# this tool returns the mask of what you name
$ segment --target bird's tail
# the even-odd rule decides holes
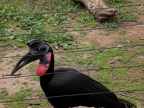
[[[119,100],[121,104],[122,108],[137,108],[135,107],[137,106],[132,103],[123,99],[119,99]]]

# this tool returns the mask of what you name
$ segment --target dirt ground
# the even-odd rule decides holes
[[[139,25],[141,26],[130,26],[125,28],[126,32],[126,34],[125,35],[121,35],[114,33],[109,34],[107,31],[99,30],[95,30],[88,33],[87,34],[84,38],[84,40],[90,40],[88,42],[91,40],[95,40],[103,46],[108,47],[114,42],[118,42],[119,41],[121,37],[123,37],[127,38],[127,42],[130,39],[141,40],[139,39],[144,39],[144,25]],[[6,88],[9,94],[11,94],[19,91],[23,88],[27,88],[38,89],[40,88],[39,82],[37,81],[32,81],[32,79],[23,77],[24,78],[18,78],[4,79],[0,81],[1,88]],[[16,63],[19,58],[16,58],[15,60],[11,58],[3,58],[0,66],[0,78],[1,78],[6,74],[10,74],[13,67]],[[26,50],[16,49],[18,50],[13,50],[13,52],[9,52],[4,56],[10,56],[23,55],[27,52],[27,48]],[[29,75],[30,73],[28,69],[26,68],[29,66],[27,66],[18,71],[20,73],[23,75]],[[27,86],[23,85],[23,83],[27,83]],[[56,59],[60,58],[60,54],[58,58],[57,56]],[[35,64],[37,64],[37,62],[32,63]],[[33,74],[35,74],[34,72]]]
[[[129,41],[129,39],[142,40],[144,40],[144,25],[139,25],[135,26],[128,26],[123,29],[127,32],[123,35],[121,35],[114,32],[108,33],[110,32],[102,30],[98,30],[88,31],[86,35],[87,36],[82,37],[83,39],[88,41],[81,41],[81,43],[88,45],[91,40],[96,40],[102,46],[107,47],[111,46],[114,42],[118,42],[119,41],[121,37],[123,37],[127,38],[127,41]],[[12,94],[17,92],[25,88],[40,89],[39,81],[34,81],[30,78],[24,77],[20,77],[22,78],[18,78],[4,79],[0,80],[0,88],[6,88],[9,94]],[[5,76],[5,77],[2,75],[10,74],[13,67],[19,59],[20,58],[11,59],[13,58],[2,58],[2,62],[0,62],[0,78],[6,78],[10,76]],[[11,56],[24,55],[27,51],[28,49],[23,50],[19,49],[15,50],[12,48],[11,52],[6,52],[8,53],[4,56]],[[20,70],[17,72],[22,74],[20,75],[24,75],[35,74],[35,72],[31,73],[29,71],[27,68],[29,67],[27,66],[25,67],[24,67]],[[60,58],[61,56],[62,55],[57,55],[56,59]],[[0,108],[4,108],[5,107],[1,104],[0,103]],[[144,19],[144,16],[142,16],[141,19]],[[22,84],[24,83],[27,83],[27,85]],[[37,62],[32,63],[35,64],[37,64]],[[122,29],[124,28],[119,28],[119,30]],[[85,108],[83,107],[78,107],[81,108]],[[82,39],[80,38],[78,37],[78,39]]]

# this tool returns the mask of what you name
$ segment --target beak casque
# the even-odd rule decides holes
[[[30,50],[29,52],[22,57],[17,63],[15,67],[13,69],[11,73],[11,75],[15,75],[13,74],[16,73],[19,69],[33,61],[37,60],[38,58],[39,60],[39,56],[35,55],[32,54]]]
[[[41,55],[37,55],[40,54],[34,49],[32,48],[36,48],[35,47],[43,45],[43,44],[40,40],[34,39],[30,40],[29,40],[27,44],[28,45],[30,49],[28,53],[23,56],[17,63],[15,67],[13,69],[11,73],[11,75],[15,75],[13,74],[16,73],[19,69],[33,61],[37,60],[41,58]]]

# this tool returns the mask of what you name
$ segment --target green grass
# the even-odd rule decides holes
[[[122,5],[126,3],[130,3],[130,0],[110,0],[107,2],[111,5],[119,4],[120,5],[121,4]]]
[[[87,27],[95,28],[97,25],[98,24],[95,20],[94,16],[88,11],[84,12],[82,12],[78,13],[78,17],[79,16],[76,20],[79,22],[82,27],[89,26]],[[86,22],[87,22],[87,23],[86,24]]]
[[[112,81],[110,80],[112,80],[111,76],[110,76],[106,73],[109,71],[106,70],[102,70],[104,71],[100,71],[98,78],[96,78],[94,79],[101,83],[105,85],[110,85]]]
[[[39,76],[35,76],[31,79],[35,81],[39,81],[40,79],[40,77]]]
[[[111,30],[116,29],[117,26],[115,22],[110,21],[108,22],[107,22],[103,25],[105,25],[105,29],[107,30]]]
[[[133,60],[132,59],[135,55],[131,53],[129,54],[125,54],[118,58],[119,61],[125,63],[129,63]]]
[[[123,35],[127,32],[124,30],[118,30],[117,33]]]
[[[141,10],[139,13],[139,14],[144,15],[144,10]]]
[[[100,51],[101,50],[96,50],[88,52],[79,52],[69,53],[65,53],[65,59],[61,58],[56,63],[57,66],[70,66],[76,69],[86,69],[87,66],[91,69],[97,69],[92,75],[90,70],[90,77],[98,81],[113,91],[125,90],[142,89],[143,89],[143,77],[144,79],[143,71],[143,67],[134,68],[111,68],[113,67],[121,67],[126,66],[139,65],[143,64],[143,60],[139,60],[139,61],[134,57],[138,56],[142,56],[144,54],[143,47],[137,47],[133,48],[118,48],[108,49]],[[10,96],[9,95],[10,99],[22,99],[26,98],[30,95],[35,95],[39,96],[39,97],[43,96],[43,92],[41,91],[35,91],[31,94],[31,90],[28,91],[24,90],[25,91],[14,94]],[[23,107],[27,105],[28,104],[24,101],[22,102],[14,102],[11,106],[11,108],[14,108],[17,104],[18,106],[19,107]],[[44,99],[37,101],[39,102],[41,107],[49,106],[49,105],[46,99]],[[131,95],[131,94],[136,97],[139,95],[139,92],[126,92],[123,94],[127,95]],[[91,41],[91,45],[87,48],[94,48],[97,44],[98,49],[100,46],[95,41]],[[126,38],[121,38],[117,44],[127,44],[126,42]],[[135,103],[136,103],[136,99],[130,99],[126,97],[121,96],[117,95],[121,98],[123,98]],[[29,71],[33,71],[36,66],[34,65],[30,65],[29,67]],[[134,74],[140,75],[140,77],[130,76],[134,71]],[[32,80],[37,81],[39,80],[39,77],[35,76]],[[132,45],[135,44],[132,40],[128,43]],[[27,83],[22,83],[27,87]],[[141,95],[144,95],[144,92],[141,92]],[[137,41],[138,44],[142,41]],[[104,69],[106,68],[110,68],[112,69]],[[101,69],[97,70],[99,67]],[[81,48],[85,48],[84,46]],[[5,97],[5,92],[4,95]]]
[[[2,99],[6,99],[4,98],[8,97],[8,95],[9,95],[7,90],[5,88],[1,88],[0,91],[0,98]]]
[[[9,96],[6,100],[19,100],[21,101],[17,101],[10,103],[9,108],[23,108],[27,105],[26,101],[23,101],[25,98],[31,95],[33,91],[30,89],[25,89],[27,90],[23,90],[19,92],[13,94]]]
[[[93,29],[97,27],[104,27],[107,33],[114,32],[121,35],[121,37],[117,43],[114,43],[114,46],[125,45],[144,44],[144,42],[139,40],[131,40],[124,37],[127,32],[124,27],[121,29],[117,28],[117,22],[110,20],[104,23],[100,24],[94,18],[89,11],[87,11],[76,13],[70,13],[64,14],[63,11],[71,11],[85,8],[82,4],[69,0],[64,1],[62,0],[51,0],[51,2],[46,0],[37,1],[29,0],[23,0],[19,1],[15,0],[12,3],[7,0],[1,0],[0,9],[0,15],[3,17],[0,17],[0,45],[9,45],[4,48],[0,48],[1,56],[4,56],[7,52],[9,50],[13,52],[10,46],[15,45],[19,48],[23,49],[26,45],[25,43],[29,40],[35,38],[42,40],[42,41],[50,44],[54,48],[59,51],[59,49],[62,50],[88,49],[95,49],[106,48],[100,45],[95,38],[90,40],[88,44],[82,43],[88,41],[83,39],[91,31],[83,30],[84,28],[88,28]],[[113,91],[133,89],[143,89],[144,87],[143,83],[144,83],[143,67],[134,68],[111,68],[113,67],[119,67],[137,65],[142,65],[144,60],[140,58],[136,59],[144,55],[143,47],[134,47],[132,48],[119,48],[103,50],[97,50],[80,52],[64,53],[64,58],[60,57],[55,62],[55,66],[66,66],[74,68],[79,70],[90,69],[95,69],[92,75],[89,71],[91,77],[96,80],[103,84],[111,90]],[[119,7],[129,3],[130,3],[130,0],[109,0],[108,2],[110,6],[114,6],[118,7],[119,13],[118,17],[121,23],[126,22],[139,22],[134,11],[137,9],[129,7],[127,9]],[[22,100],[31,96],[38,96],[42,98],[43,94],[42,90],[35,91],[30,89],[28,90],[23,90],[19,92],[9,95],[7,90],[4,88],[0,90],[0,97],[7,100]],[[27,101],[19,101],[11,103],[5,103],[10,108],[23,108],[27,107]],[[49,105],[46,99],[40,99],[42,100],[37,100],[41,107],[45,108]],[[138,97],[138,95],[144,96],[144,91],[139,93],[135,92],[131,93],[126,93],[124,94],[131,95]],[[50,14],[34,14],[32,13],[46,12],[50,12],[52,11],[59,12],[59,11],[63,12],[60,14],[56,13]],[[32,64],[28,67],[28,71],[33,74],[35,70],[36,66]],[[135,103],[136,103],[136,99],[131,99],[117,95],[121,98],[127,99]],[[19,14],[21,13],[31,13],[31,15],[9,15],[12,14]],[[31,78],[32,81],[39,81],[39,77],[37,76]],[[63,31],[71,31],[73,30],[81,30],[77,33]],[[28,83],[23,81],[22,85],[27,87]],[[14,86],[21,83],[17,81],[11,86]],[[143,9],[138,13],[143,16]],[[141,77],[129,76],[133,74]],[[136,3],[140,2],[140,0],[133,2]],[[6,64],[11,64],[11,61]],[[75,16],[74,20],[71,18]],[[19,34],[26,34],[24,35],[17,35]],[[112,69],[104,69],[106,68],[110,68]],[[33,105],[32,108],[36,108]],[[61,56],[60,54],[57,56]],[[142,105],[144,104],[142,101]],[[15,60],[15,58],[12,59]],[[32,84],[35,85],[35,83]]]
[[[122,20],[123,21],[131,21],[136,22],[137,21],[137,17],[131,12],[124,10],[126,9],[121,8],[120,11],[120,17]],[[128,13],[130,14],[127,14]]]
[[[60,14],[56,13],[52,14],[33,14],[35,13],[51,11],[60,11],[62,12],[66,10],[69,11],[73,11],[78,9],[82,9],[84,8],[82,4],[80,3],[75,2],[71,0],[64,1],[60,0],[48,1],[44,0],[40,1],[29,1],[21,0],[21,2],[16,2],[18,1],[14,0],[12,4],[6,0],[2,0],[1,3],[0,13],[2,16],[0,19],[0,41],[7,41],[11,43],[15,43],[18,47],[23,47],[27,40],[35,38],[42,40],[46,42],[51,43],[57,50],[59,47],[63,47],[65,49],[70,49],[72,45],[73,48],[74,47],[78,44],[76,44],[74,36],[69,33],[52,33],[58,31],[62,32],[66,30],[67,26],[71,26],[71,14]],[[77,15],[74,21],[77,24],[72,28],[75,29],[82,29],[83,27],[94,28],[100,25],[97,22],[94,17],[89,11],[84,11],[86,12],[81,12],[77,13]],[[120,16],[123,21],[135,21],[137,20],[135,16],[131,13],[127,14],[127,12],[124,8],[120,8]],[[120,4],[122,5],[131,2],[128,0],[121,0],[123,1],[118,0],[114,1],[115,0],[111,0],[108,2],[110,6],[114,5],[119,6]],[[109,22],[109,21],[104,24],[106,30],[110,30],[115,29],[116,25],[116,23],[112,21]],[[81,31],[79,36],[85,36],[86,34],[87,33]],[[21,14],[25,13],[25,15],[10,15],[13,14]],[[121,30],[120,34],[125,34]],[[16,34],[28,34],[26,35],[18,35]],[[27,13],[31,13],[28,16]]]
[[[36,65],[34,64],[30,64],[28,68],[29,72],[30,72],[34,74],[35,72]]]
[[[22,8],[23,6],[21,8],[18,6],[22,4],[18,2],[17,5],[15,1],[14,2],[15,6],[10,6],[13,5],[5,1],[3,1],[3,4],[7,3],[6,4],[8,5],[2,5],[2,8],[1,6],[0,11],[3,16],[0,20],[1,21],[0,30],[1,37],[0,40],[2,41],[6,40],[13,41],[13,43],[17,42],[19,44],[28,42],[27,41],[27,40],[35,38],[42,40],[46,42],[52,43],[55,47],[57,50],[60,45],[60,47],[64,47],[66,49],[69,45],[71,46],[75,46],[76,44],[74,41],[74,37],[71,35],[67,33],[68,34],[58,33],[48,33],[50,32],[61,31],[62,25],[65,29],[65,26],[69,23],[69,19],[67,16],[59,14],[50,15],[48,14],[32,14],[34,13],[38,13],[42,9],[44,10],[43,6],[46,1],[42,1],[42,3],[38,2],[28,2],[24,3],[26,1],[21,1],[21,2],[25,4],[25,8]],[[65,2],[59,1],[54,1],[51,3],[56,5],[60,3],[61,3],[60,7],[56,6],[56,9],[54,9],[55,11],[60,10],[68,9],[70,11],[78,8],[78,5],[75,5],[75,3],[69,0]],[[10,14],[29,13],[31,12],[32,10],[31,15],[19,15],[9,16]],[[39,5],[39,8],[28,10],[26,10],[30,8],[31,5],[33,8],[38,5]],[[16,34],[28,34],[26,35],[18,35]],[[49,26],[52,26],[52,28],[49,28]],[[6,22],[9,21],[9,23]],[[15,34],[17,35],[12,35]]]

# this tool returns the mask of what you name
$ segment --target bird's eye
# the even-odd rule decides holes
[[[40,53],[47,53],[49,48],[49,46],[48,45],[44,45],[40,47],[39,50]]]

